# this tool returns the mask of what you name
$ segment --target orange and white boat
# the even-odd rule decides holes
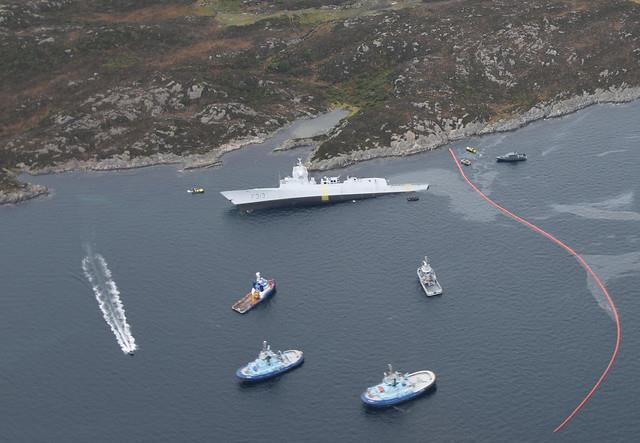
[[[276,288],[275,279],[266,279],[262,277],[258,271],[256,274],[256,279],[253,283],[251,291],[235,303],[232,307],[233,310],[242,314],[247,312],[263,301],[271,297],[275,292]]]

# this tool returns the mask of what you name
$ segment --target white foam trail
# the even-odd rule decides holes
[[[104,257],[99,254],[94,253],[87,247],[87,255],[82,261],[82,267],[85,275],[90,282],[101,311],[106,322],[110,327],[116,338],[123,352],[129,354],[133,353],[137,348],[134,338],[131,333],[129,324],[127,322],[123,305],[120,298],[120,293],[113,279]]]
[[[628,151],[625,149],[617,149],[615,150],[611,150],[599,153],[600,154],[596,154],[596,157],[603,157],[607,155],[618,153],[623,153]]]

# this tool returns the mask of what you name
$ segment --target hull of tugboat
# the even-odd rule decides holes
[[[244,210],[320,205],[371,198],[387,195],[406,193],[412,193],[428,190],[429,185],[406,185],[402,186],[386,185],[380,185],[368,187],[360,186],[349,186],[343,184],[327,185],[309,185],[301,186],[297,189],[270,188],[232,191],[225,191],[220,193],[238,208]]]
[[[429,286],[425,284],[421,281],[421,285],[426,295],[426,296],[430,297],[440,295],[444,292],[441,286],[437,280],[435,280],[434,284],[433,284]]]
[[[442,287],[438,281],[435,272],[430,267],[428,271],[432,277],[432,284],[430,285],[425,284],[423,280],[423,274],[425,274],[422,267],[417,269],[417,274],[420,283],[425,293],[429,297],[439,295],[443,293]]]
[[[368,395],[368,390],[361,394],[361,399],[367,406],[383,408],[399,404],[413,399],[427,392],[435,386],[436,379],[436,375],[434,372],[425,370],[426,371],[420,371],[409,374],[409,379],[415,384],[415,389],[410,393],[397,397],[384,399],[382,398],[373,398]]]
[[[496,161],[499,162],[515,162],[526,161],[528,156],[524,153],[522,153],[512,152],[507,154],[496,157]]]
[[[302,351],[294,350],[288,350],[283,352],[284,358],[290,359],[289,363],[270,372],[257,374],[252,374],[247,365],[236,370],[236,376],[241,380],[247,382],[254,382],[266,380],[275,377],[298,367],[304,362],[304,356]]]
[[[239,313],[243,314],[249,311],[262,302],[272,297],[275,293],[276,289],[276,285],[275,280],[269,278],[268,282],[268,286],[264,290],[260,292],[260,295],[258,299],[254,298],[251,292],[248,293],[234,304],[232,307],[233,310]]]
[[[506,162],[513,163],[518,162],[525,161],[527,160],[525,156],[525,158],[517,158],[513,159],[499,158],[499,157],[495,160],[498,162]]]

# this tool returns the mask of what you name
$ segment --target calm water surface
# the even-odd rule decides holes
[[[640,173],[640,103],[626,105],[593,107],[565,118],[536,123],[513,133],[486,136],[454,145],[460,155],[468,143],[481,148],[467,172],[491,197],[551,232],[580,252],[604,279],[621,315],[624,344],[611,374],[596,395],[561,434],[551,434],[554,427],[575,407],[606,365],[615,337],[614,323],[593,283],[575,260],[551,242],[491,209],[462,181],[445,149],[401,159],[371,161],[337,172],[342,175],[385,176],[395,183],[428,181],[433,186],[418,202],[408,203],[402,195],[323,207],[243,213],[234,210],[217,191],[275,184],[306,151],[271,152],[290,134],[307,135],[336,117],[296,124],[265,144],[225,155],[223,168],[182,172],[173,166],[109,173],[76,173],[32,178],[54,189],[53,196],[0,210],[0,440],[85,442],[264,441],[622,441],[640,433],[637,411],[640,334],[635,320],[640,312]],[[124,356],[103,319],[81,268],[86,243],[106,258],[119,289],[139,350],[135,357]],[[379,380],[388,361],[405,371],[432,369],[438,374],[438,390],[416,401],[385,411],[369,411],[360,404],[359,393]],[[252,387],[235,381],[234,370],[255,356],[264,338],[278,349],[304,349],[306,364],[285,376]],[[242,317],[229,307],[247,291],[255,270],[279,280],[275,298]],[[414,273],[424,254],[429,254],[446,293],[441,297],[426,299]],[[529,153],[529,161],[519,164],[495,164],[494,156],[515,149]],[[191,196],[184,191],[195,184],[207,188],[203,196]]]

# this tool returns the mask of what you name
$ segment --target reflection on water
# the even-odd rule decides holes
[[[432,183],[428,192],[434,195],[439,196],[448,197],[450,204],[450,209],[454,212],[463,216],[466,220],[478,222],[490,222],[495,220],[500,215],[497,211],[469,190],[468,184],[460,179],[458,171],[453,169],[431,169],[429,172],[429,182]]]
[[[585,255],[584,257],[602,279],[607,282],[618,278],[637,275],[640,271],[640,251],[635,251],[624,254],[616,255]]]
[[[634,200],[634,195],[633,191],[628,191],[618,196],[592,203],[582,203],[570,205],[564,204],[555,204],[551,205],[554,210],[558,212],[572,214],[581,217],[592,219],[597,219],[617,221],[640,221],[640,213],[623,209],[632,207]]]
[[[640,273],[640,251],[634,251],[628,253],[616,255],[584,255],[583,257],[605,284],[607,284],[617,279],[628,277],[637,277]],[[600,289],[592,278],[588,279],[589,288],[601,307],[609,312],[609,307]],[[637,296],[638,290],[629,291],[629,295]]]

